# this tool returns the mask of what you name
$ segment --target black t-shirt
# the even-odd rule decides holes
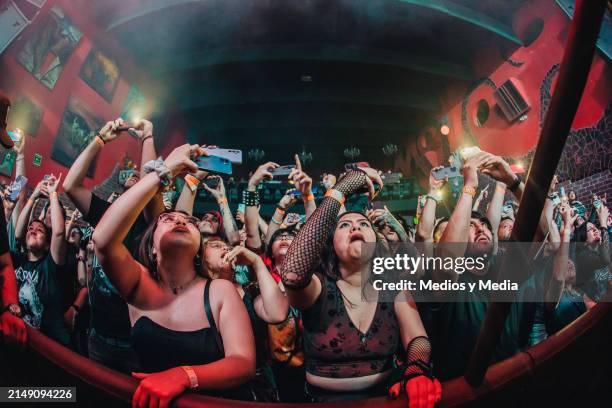
[[[19,253],[11,252],[18,288],[18,297],[23,316],[23,320],[31,326],[39,329],[50,337],[66,345],[71,341],[63,320],[62,295],[57,278],[58,265],[54,261],[50,253],[40,260],[33,262],[28,260],[27,253]]]
[[[474,291],[461,291],[456,293],[454,301],[431,305],[436,334],[432,336],[434,341],[432,346],[436,376],[442,380],[454,378],[464,373],[483,324],[489,303],[489,294],[485,291],[479,290],[477,285]],[[533,322],[533,316],[528,316],[532,311],[523,302],[513,302],[499,341],[493,355],[494,362],[513,356],[526,344],[530,328],[528,322]],[[469,283],[477,283],[481,277],[467,272],[460,275],[458,282]],[[519,298],[525,296],[524,291],[529,290],[530,282],[519,286]],[[491,271],[487,276],[495,276],[495,272]],[[493,268],[499,267],[498,262]]]
[[[138,218],[128,233],[124,241],[124,243],[132,255],[137,259],[138,248],[140,243],[140,238],[145,231],[148,225],[143,214],[140,214]],[[104,214],[111,205],[111,204],[95,195],[96,194],[92,194],[89,212],[83,217],[91,226],[95,228]]]
[[[0,209],[2,210],[0,214],[0,255],[7,253],[9,251],[9,247],[7,231],[7,224],[4,211],[4,205],[3,200],[0,199]]]
[[[90,305],[91,307],[90,326],[98,335],[128,341],[130,337],[131,328],[127,304],[107,277],[97,258],[94,256],[91,280],[88,283]],[[146,221],[141,213],[134,225],[129,231],[124,243],[133,256],[137,258],[140,237],[147,227]],[[84,219],[95,228],[102,217],[111,204],[92,193],[90,208]]]

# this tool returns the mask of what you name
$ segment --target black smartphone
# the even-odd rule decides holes
[[[134,130],[133,129],[132,131],[130,127],[120,127],[115,130],[118,132],[122,132],[127,131],[129,135],[135,138],[138,139],[139,137],[138,133]]]
[[[213,177],[209,178],[206,178],[203,182],[210,188],[215,189],[219,184],[219,178],[217,177]]]
[[[288,176],[291,172],[292,170],[296,168],[296,166],[294,165],[284,165],[286,166],[281,166],[277,168],[271,169],[270,172],[273,176]]]
[[[449,166],[451,167],[446,167],[439,169],[434,170],[432,173],[433,177],[437,180],[442,180],[446,178],[446,177],[451,178],[461,176],[461,173],[459,168],[455,166]]]
[[[199,169],[210,173],[217,174],[223,174],[232,175],[232,165],[230,160],[216,156],[202,156],[196,159],[196,163]]]

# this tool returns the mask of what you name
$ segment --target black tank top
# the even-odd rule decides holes
[[[210,363],[224,358],[224,352],[222,342],[216,327],[209,300],[209,289],[211,280],[207,280],[204,290],[204,305],[210,327],[194,331],[177,331],[166,328],[156,323],[146,316],[140,317],[131,329],[133,346],[139,359],[140,366],[143,372],[157,372],[183,365],[201,365]]]

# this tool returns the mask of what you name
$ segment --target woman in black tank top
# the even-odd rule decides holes
[[[356,399],[386,394],[388,385],[392,385],[390,393],[395,396],[405,391],[412,407],[416,400],[420,406],[432,407],[441,395],[440,383],[433,378],[430,361],[431,347],[414,302],[398,296],[393,303],[377,303],[372,305],[361,300],[361,276],[370,272],[371,259],[363,259],[361,253],[362,243],[375,243],[378,238],[365,214],[352,212],[337,216],[346,198],[369,185],[370,197],[374,196],[373,180],[382,187],[382,181],[375,169],[364,168],[349,173],[327,192],[324,199],[293,240],[281,269],[282,280],[292,305],[302,310],[306,375],[306,391],[311,400],[318,402]],[[401,344],[406,352],[406,365],[394,368],[393,358]],[[398,370],[402,381],[397,383],[394,374]],[[322,273],[313,274],[321,261]]]
[[[141,359],[140,364],[147,373],[132,373],[142,380],[133,397],[133,406],[168,406],[173,399],[188,389],[195,389],[218,395],[244,384],[254,376],[256,359],[253,335],[247,312],[233,285],[226,280],[206,280],[201,261],[202,238],[197,227],[198,219],[182,212],[165,212],[149,227],[142,239],[140,250],[140,263],[133,258],[122,242],[141,211],[162,186],[168,185],[172,178],[186,171],[197,171],[197,166],[189,159],[204,153],[197,145],[183,145],[172,152],[165,161],[152,161],[143,166],[146,175],[112,204],[99,223],[93,235],[96,253],[110,280],[129,305],[135,351]]]

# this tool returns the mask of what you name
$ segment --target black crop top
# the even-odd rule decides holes
[[[194,331],[177,331],[166,328],[156,323],[146,316],[140,317],[131,329],[133,345],[143,372],[158,372],[182,365],[201,365],[210,363],[224,358],[224,352],[221,340],[210,307],[208,292],[211,280],[208,280],[205,285],[204,294],[204,303],[210,327]]]
[[[352,322],[345,307],[342,295],[335,282],[324,275],[318,273],[322,286],[322,291],[314,305],[303,311],[305,366],[306,371],[317,376],[336,378],[348,378],[359,377],[383,372],[392,367],[394,354],[398,349],[400,342],[400,331],[393,303],[379,302],[371,324],[366,333],[361,333]]]

